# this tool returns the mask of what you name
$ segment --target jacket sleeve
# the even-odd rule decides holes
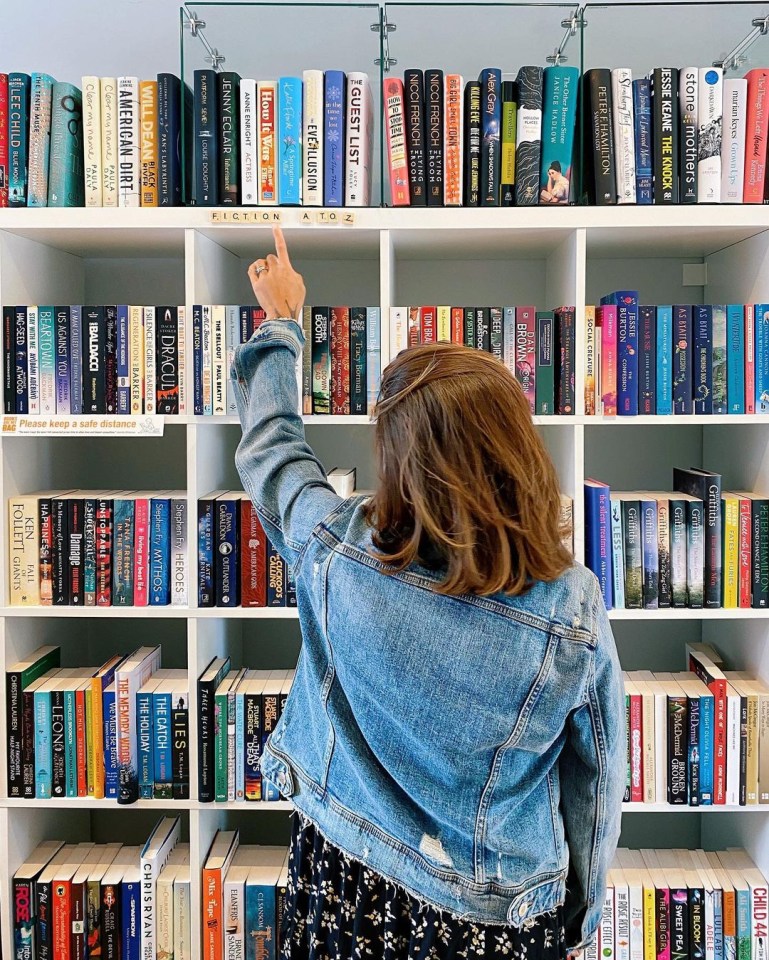
[[[242,430],[242,436],[235,455],[235,463],[245,491],[249,495],[274,546],[289,563],[294,563],[316,525],[342,502],[327,481],[325,471],[307,443],[299,408],[296,366],[304,340],[300,327],[293,321],[278,320],[263,323],[248,342],[240,345],[236,350],[230,375],[236,380],[235,391]]]
[[[606,889],[607,875],[619,838],[626,771],[626,733],[624,685],[614,640],[602,597],[596,592],[596,645],[591,673],[587,681],[584,701],[569,717],[567,736],[560,760],[561,806],[570,859],[564,915],[567,949],[577,949],[591,942],[599,925]]]

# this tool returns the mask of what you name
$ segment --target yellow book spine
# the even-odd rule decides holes
[[[143,310],[141,306],[129,306],[129,362],[131,415],[141,415],[143,411],[144,357],[144,341]]]
[[[644,886],[643,891],[643,915],[644,937],[644,960],[657,960],[656,953],[656,932],[655,889],[653,886]]]
[[[585,341],[585,415],[590,416],[596,415],[597,380],[596,375],[596,328],[595,307],[588,304],[585,308],[585,328],[586,332]]]
[[[91,682],[91,686],[87,694],[88,764],[88,795],[100,799],[105,796],[105,786],[103,720],[102,687],[101,677],[94,677]]]
[[[158,154],[157,131],[158,109],[158,81],[140,81],[139,89],[140,107],[140,168],[141,172],[140,201],[142,207],[158,207]]]
[[[451,342],[451,306],[439,306],[437,309],[437,341]]]
[[[724,505],[725,504],[723,538],[723,578],[724,589],[723,607],[728,608],[737,608],[738,604],[739,582],[739,499],[735,497],[723,497]]]
[[[95,783],[94,774],[96,763],[95,743],[93,733],[93,680],[90,686],[85,692],[85,698],[86,720],[85,728],[86,742],[86,781],[87,795],[91,797],[95,796]]]

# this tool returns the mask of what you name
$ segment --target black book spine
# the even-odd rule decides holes
[[[493,356],[501,362],[503,362],[504,354],[504,344],[503,313],[502,309],[498,307],[490,307],[489,312],[490,340],[490,351]]]
[[[105,359],[106,345],[106,336],[104,307],[100,306],[83,307],[83,414],[95,414],[104,413],[106,409]]]
[[[179,413],[179,365],[178,342],[178,321],[177,306],[158,306],[156,310],[156,393],[158,414],[174,415]]]
[[[698,127],[697,123],[698,101],[698,77],[695,69],[682,69],[680,76],[679,99],[680,125],[680,157],[679,186],[681,203],[697,203]]]
[[[160,206],[177,206],[181,204],[181,158],[180,154],[181,126],[181,86],[179,78],[169,73],[161,73],[157,75],[158,87],[158,201]]]
[[[675,805],[687,803],[687,747],[688,739],[686,726],[687,710],[686,697],[682,697],[667,695],[668,746],[668,802]]]
[[[423,70],[406,70],[404,82],[406,106],[406,124],[411,206],[425,206],[427,201],[425,134],[425,107]]]
[[[120,922],[120,884],[101,884],[102,912],[101,951],[103,960],[120,960],[121,955],[120,944],[121,927]]]
[[[464,345],[468,347],[476,347],[476,308],[468,307],[464,309]]]
[[[239,181],[240,173],[239,148],[240,144],[239,135],[239,88],[240,78],[238,74],[231,72],[217,73],[219,117],[220,183],[219,202],[225,205],[236,205],[240,203]]]
[[[717,608],[721,606],[721,578],[722,570],[721,549],[721,476],[717,474],[705,474],[674,468],[674,488],[703,500],[704,551],[704,590],[703,607],[708,608]]]
[[[23,696],[23,705],[21,739],[21,754],[22,796],[27,799],[34,798],[36,793],[35,776],[34,721],[34,693],[24,691]]]
[[[617,202],[616,173],[616,160],[612,120],[611,72],[607,68],[590,69],[584,76],[585,100],[586,106],[585,155],[584,159],[587,175],[588,201],[596,205],[613,205]]]
[[[15,306],[3,306],[3,340],[4,362],[4,413],[9,414],[15,414]]]
[[[475,310],[475,341],[474,345],[476,349],[490,352],[491,348],[490,319],[489,308],[483,307],[477,307]]]
[[[198,736],[198,799],[202,802],[213,802],[215,797],[214,776],[214,714],[215,680],[211,681],[198,680],[198,715],[199,719]]]
[[[428,189],[427,206],[444,206],[444,75],[442,70],[428,70],[425,74],[426,126],[426,151],[427,183]]]
[[[15,413],[20,414],[28,414],[29,408],[27,339],[27,311],[26,306],[16,306],[15,311],[15,369],[14,373],[15,389]]]
[[[114,414],[117,410],[117,307],[112,305],[104,306],[104,372],[105,394],[105,413]]]
[[[252,334],[251,307],[249,306],[240,306],[239,312],[240,328],[240,342],[245,343],[249,340]]]
[[[484,69],[481,76],[482,133],[481,146],[481,205],[486,206],[500,206],[501,176],[500,172],[501,150],[502,83],[500,71],[495,69]]]
[[[465,100],[464,132],[465,140],[464,175],[464,185],[463,198],[465,206],[478,206],[480,201],[481,128],[481,84],[476,81],[471,81],[466,84],[464,96]]]
[[[350,312],[350,350],[351,378],[350,385],[351,415],[365,415],[367,408],[367,337],[366,333],[367,311],[366,307],[351,307]]]
[[[52,767],[52,797],[65,797],[66,786],[65,743],[64,720],[64,689],[54,689],[51,693],[51,745]]]
[[[68,549],[67,554],[70,604],[74,606],[84,606],[84,571],[83,567],[84,527],[84,503],[82,499],[73,498],[66,501],[68,512]]]
[[[704,888],[689,888],[688,904],[689,908],[689,957],[693,960],[705,960],[705,931],[704,902]]]
[[[557,366],[557,375],[555,379],[556,399],[556,413],[562,415],[575,415],[575,310],[569,306],[555,312],[554,325],[557,340],[554,353]]]
[[[286,584],[285,561],[268,539],[267,544],[267,607],[286,607]]]
[[[688,711],[688,802],[690,806],[699,806],[701,789],[699,748],[701,702],[698,696],[687,697]]]
[[[689,921],[688,888],[670,888],[670,960],[689,960]]]
[[[331,314],[330,307],[321,307],[312,308],[312,334],[311,351],[313,372],[312,377],[312,414],[329,414],[331,407],[331,361],[330,338]]]
[[[35,939],[36,955],[35,960],[53,960],[53,916],[52,881],[36,882],[37,913],[35,927],[36,935]]]
[[[14,877],[11,902],[13,923],[12,942],[15,947],[14,960],[35,960],[34,942],[35,910],[34,880]]]
[[[639,343],[640,347],[639,368],[639,414],[656,414],[656,306],[639,306]]]
[[[173,799],[189,799],[190,795],[189,766],[189,716],[188,707],[179,704],[172,708],[172,755]]]
[[[516,149],[515,191],[517,205],[537,205],[539,201],[540,167],[542,139],[541,134],[541,124],[543,104],[543,69],[538,66],[527,66],[520,68],[517,77],[519,96],[519,114],[521,121],[518,125],[520,134],[517,138]]]
[[[216,73],[212,70],[195,70],[194,75],[194,178],[193,203],[197,205],[217,206],[218,202],[219,186],[219,141],[218,103]]]
[[[53,605],[68,605],[70,601],[69,592],[69,574],[68,551],[69,538],[68,529],[68,508],[66,499],[56,498],[52,500],[52,575]]]
[[[200,499],[198,505],[198,607],[216,607],[216,587],[215,564],[215,501],[211,499]]]
[[[653,129],[653,199],[655,204],[677,204],[679,199],[678,180],[679,163],[678,156],[679,123],[678,118],[678,68],[656,68],[653,72],[651,85]]]
[[[752,579],[751,604],[753,608],[769,608],[769,500],[763,500],[753,499],[752,504],[751,524],[752,544]]]

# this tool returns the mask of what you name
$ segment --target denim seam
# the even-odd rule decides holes
[[[598,875],[598,852],[601,845],[603,835],[604,793],[606,788],[605,777],[605,770],[604,745],[600,719],[596,714],[597,706],[595,684],[595,671],[594,666],[589,683],[589,700],[588,707],[595,743],[599,773],[596,792],[596,807],[594,831],[594,835],[590,859],[590,871],[588,881],[586,885],[588,907],[594,906],[596,901],[596,887]]]
[[[559,841],[558,832],[556,826],[557,813],[558,813],[555,801],[553,783],[553,778],[554,772],[552,768],[547,775],[547,783],[549,796],[551,819],[551,824],[553,832],[554,846],[557,858],[560,860],[562,853],[561,845]]]

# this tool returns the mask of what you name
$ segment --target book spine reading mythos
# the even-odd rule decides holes
[[[501,173],[500,171],[501,149],[502,91],[501,70],[488,68],[483,70],[479,78],[481,98],[481,150],[480,173],[480,206],[500,206]]]
[[[697,174],[698,156],[699,69],[694,66],[681,69],[679,77],[680,151],[679,158],[679,194],[681,203],[696,203],[698,198],[698,178]]]
[[[678,158],[679,147],[678,122],[678,68],[654,68],[651,81],[653,128],[654,160],[653,172],[654,192],[654,204],[675,204],[679,201],[678,180],[679,163]]]
[[[525,66],[520,68],[516,80],[519,92],[519,101],[517,115],[516,161],[516,205],[534,205],[538,203],[542,139],[543,77],[543,69],[538,66]]]
[[[444,134],[444,76],[442,70],[426,70],[425,75],[425,109],[427,200],[427,206],[444,206],[444,166],[443,162]]]
[[[425,206],[427,201],[426,155],[425,140],[425,107],[423,70],[411,69],[405,72],[404,85],[407,148],[408,154],[408,175],[410,186],[410,201],[412,206]]]
[[[480,201],[481,128],[481,86],[479,82],[469,81],[465,88],[465,119],[464,128],[465,150],[464,185],[464,206],[478,206]]]

